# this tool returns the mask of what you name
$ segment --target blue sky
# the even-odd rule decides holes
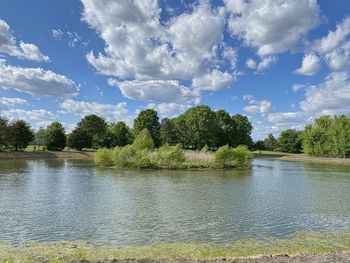
[[[279,134],[283,129],[291,128],[300,129],[322,114],[350,114],[350,4],[348,0],[301,0],[297,1],[275,0],[158,1],[152,0],[84,0],[46,1],[2,0],[0,6],[0,114],[10,120],[21,118],[27,120],[36,128],[57,120],[62,122],[69,132],[84,115],[97,114],[112,122],[122,119],[130,125],[139,111],[146,108],[155,108],[161,117],[174,117],[194,105],[207,104],[214,110],[223,108],[232,114],[240,113],[248,116],[254,126],[253,139],[263,138],[269,133]]]

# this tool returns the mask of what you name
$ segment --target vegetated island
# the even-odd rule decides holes
[[[25,242],[19,245],[14,245],[4,242],[0,242],[0,260],[3,262],[45,262],[52,263],[75,262],[115,262],[128,263],[136,261],[145,263],[160,262],[165,263],[169,262],[180,263],[193,263],[206,261],[221,262],[225,261],[230,262],[252,263],[279,262],[349,262],[350,256],[350,233],[297,233],[286,239],[275,239],[271,238],[263,240],[246,239],[240,240],[230,244],[221,245],[193,243],[181,243],[159,244],[135,247],[116,247],[96,245],[82,241],[63,241],[49,242],[45,243],[32,241]]]

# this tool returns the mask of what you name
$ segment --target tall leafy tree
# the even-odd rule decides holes
[[[159,118],[157,112],[153,109],[148,109],[141,111],[135,119],[134,122],[134,132],[136,137],[142,130],[146,129],[149,131],[156,146],[157,148],[160,144],[160,127]]]
[[[28,146],[30,142],[34,140],[34,134],[31,128],[30,124],[22,120],[18,120],[13,122],[9,125],[9,131],[11,135],[11,139],[10,143],[16,151],[19,150],[24,149]]]
[[[216,113],[217,120],[219,127],[219,131],[217,137],[217,143],[216,148],[226,145],[232,146],[231,147],[236,145],[236,139],[235,139],[237,128],[236,124],[234,120],[229,113],[224,110],[218,110]]]
[[[93,139],[93,147],[97,148],[103,146],[103,143],[104,137],[107,131],[107,125],[106,121],[102,118],[96,115],[88,115],[83,118],[77,125],[77,127],[81,128],[88,132]]]
[[[276,149],[278,147],[278,143],[276,138],[271,134],[269,134],[267,138],[265,138],[263,142],[265,149],[272,151]]]
[[[64,128],[61,123],[57,122],[54,122],[48,126],[46,130],[46,146],[48,150],[59,151],[63,150],[65,148],[66,144],[66,139],[65,132]]]
[[[302,150],[302,132],[293,129],[289,129],[284,131],[283,130],[278,139],[279,150],[283,152],[292,153],[300,153]]]
[[[7,148],[9,145],[10,140],[11,142],[9,127],[8,128],[8,123],[6,119],[0,117],[0,150]]]
[[[253,128],[251,123],[250,122],[247,117],[239,114],[237,114],[232,116],[232,119],[236,128],[234,137],[233,138],[232,147],[236,147],[239,145],[245,145],[250,146],[252,143],[251,133]]]
[[[163,145],[175,145],[178,143],[178,139],[176,127],[173,120],[171,120],[167,118],[166,118],[161,121],[160,135],[161,141]]]
[[[122,147],[132,143],[133,141],[133,135],[130,129],[125,123],[120,121],[114,124],[112,124],[108,125],[107,131],[107,135],[105,137],[104,142],[104,146],[108,148],[119,146],[121,146]]]
[[[92,136],[84,129],[80,127],[76,127],[69,135],[67,141],[67,146],[74,149],[81,150],[84,148],[91,148],[92,146]]]
[[[184,117],[186,129],[186,134],[187,142],[186,140],[187,147],[195,149],[202,149],[206,144],[211,148],[216,148],[217,144],[217,138],[219,131],[219,126],[217,121],[216,114],[207,106],[203,105],[201,106],[194,107],[188,110],[184,113]]]

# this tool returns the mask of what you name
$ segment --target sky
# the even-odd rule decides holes
[[[89,114],[97,114],[110,122],[123,121],[130,125],[141,110],[151,108],[157,110],[160,118],[175,117],[193,106],[205,104],[210,106],[213,110],[224,109],[231,114],[239,113],[248,116],[254,127],[252,135],[255,140],[262,139],[270,133],[277,135],[286,128],[301,129],[321,115],[350,114],[350,0],[215,0],[211,1],[199,0],[49,0],[1,0],[0,7],[0,115],[10,120],[23,119],[31,123],[34,129],[45,126],[54,121],[60,121],[69,133],[81,118]]]

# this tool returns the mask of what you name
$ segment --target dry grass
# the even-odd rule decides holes
[[[201,163],[205,163],[210,164],[213,160],[213,153],[211,152],[205,152],[197,151],[185,150],[185,155],[186,159],[188,162]]]

